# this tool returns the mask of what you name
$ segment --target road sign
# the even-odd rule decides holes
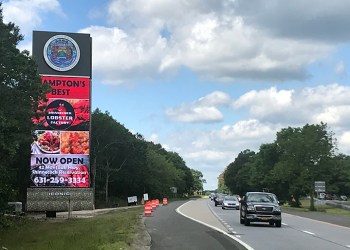
[[[325,181],[315,181],[315,192],[325,192],[326,190],[326,186]]]
[[[175,194],[177,193],[177,187],[170,187],[171,192]]]

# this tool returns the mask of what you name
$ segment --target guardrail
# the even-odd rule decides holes
[[[350,210],[350,206],[348,205],[343,204],[341,201],[326,200],[325,204],[335,207],[340,208],[347,210]]]

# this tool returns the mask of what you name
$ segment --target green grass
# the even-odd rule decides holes
[[[349,215],[350,217],[350,211],[348,210],[343,209],[334,207],[329,205],[317,205],[315,201],[315,207],[317,212],[323,212],[331,214],[338,214]],[[308,199],[304,199],[300,200],[301,204],[301,208],[292,207],[288,205],[284,205],[283,204],[282,209],[287,209],[306,212],[313,212],[309,210],[310,206],[310,200]]]
[[[140,216],[143,211],[143,207],[137,207],[128,209],[118,210],[109,213],[96,216],[92,218],[66,219],[54,219],[44,220],[24,219],[18,220],[9,227],[0,231],[0,247],[5,247],[10,250],[52,250],[71,249],[88,250],[131,249],[130,246],[137,232],[140,221]]]

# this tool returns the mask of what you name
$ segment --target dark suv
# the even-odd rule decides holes
[[[281,211],[278,200],[275,194],[271,193],[263,192],[247,192],[243,197],[240,202],[241,202],[240,213],[240,223],[249,226],[251,222],[267,222],[271,225],[276,225],[276,227],[281,227],[282,218],[281,217]]]
[[[219,194],[215,197],[214,198],[214,202],[215,206],[222,205],[223,203],[223,202],[225,195]]]

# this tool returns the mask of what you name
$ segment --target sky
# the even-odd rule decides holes
[[[4,22],[14,22],[20,29],[25,38],[17,47],[32,51],[32,30],[89,33],[92,38],[93,69],[92,82],[92,108],[107,111],[119,122],[132,132],[142,134],[147,141],[159,143],[169,151],[177,152],[190,168],[201,171],[205,180],[204,190],[215,190],[218,185],[217,178],[241,151],[248,149],[257,152],[262,144],[275,142],[277,132],[284,128],[325,123],[336,138],[338,153],[350,155],[350,86],[349,82],[350,44],[350,0],[299,0],[289,1],[267,0],[108,0],[2,0]]]

